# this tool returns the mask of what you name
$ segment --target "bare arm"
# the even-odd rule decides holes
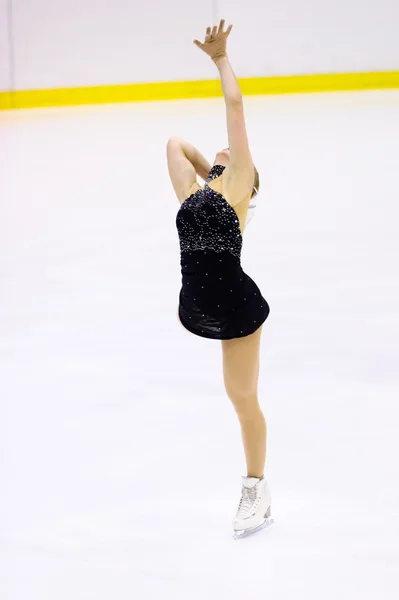
[[[180,203],[192,193],[194,187],[199,187],[196,178],[197,173],[204,181],[207,177],[211,167],[207,161],[197,149],[188,142],[176,136],[169,139],[167,146],[167,159],[170,178],[176,194]]]
[[[204,181],[208,176],[210,169],[211,171],[211,166],[204,156],[190,143],[184,140],[179,138],[183,152],[187,158],[191,163],[193,165],[197,175],[199,175]]]
[[[227,126],[230,154],[230,169],[241,171],[249,170],[252,184],[253,178],[253,163],[249,147],[244,114],[243,99],[241,90],[228,58],[226,55],[215,62],[219,72],[226,106],[226,112]]]
[[[227,105],[231,105],[242,104],[243,97],[238,81],[232,68],[227,55],[215,60],[215,63],[218,69],[221,81],[224,98]]]
[[[221,20],[219,26],[208,27],[206,31],[205,42],[193,41],[197,46],[212,58],[218,69],[222,86],[226,107],[226,114],[230,156],[229,164],[225,171],[224,176],[230,201],[235,205],[250,194],[254,183],[255,171],[249,148],[244,115],[242,94],[236,77],[228,59],[226,50],[227,38],[231,30],[231,25],[224,32],[224,20]]]

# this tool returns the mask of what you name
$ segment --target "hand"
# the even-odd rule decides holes
[[[225,22],[222,18],[218,27],[214,26],[211,32],[211,27],[207,27],[206,31],[205,42],[203,43],[194,39],[194,43],[202,50],[211,57],[214,62],[226,56],[227,56],[226,49],[227,38],[232,28],[231,24],[226,31],[223,31]]]

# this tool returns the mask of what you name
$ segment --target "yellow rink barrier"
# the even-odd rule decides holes
[[[194,99],[218,97],[222,95],[220,80],[194,80],[192,81],[181,81],[76,87],[0,92],[0,110],[104,104],[109,103],[156,101],[180,99]],[[372,72],[281,76],[246,78],[239,79],[243,95],[285,94],[340,91],[351,91],[399,88],[399,71]]]

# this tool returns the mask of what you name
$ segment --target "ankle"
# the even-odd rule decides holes
[[[250,478],[255,478],[261,480],[264,478],[264,474],[259,475],[259,473],[255,471],[256,472],[248,471],[247,477]]]

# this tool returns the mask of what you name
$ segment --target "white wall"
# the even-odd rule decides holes
[[[234,45],[234,63],[239,73],[246,76],[385,70],[399,70],[399,0],[244,0],[218,0],[221,13],[226,14],[236,26]]]
[[[17,88],[50,87],[115,83],[209,77],[209,66],[192,45],[192,38],[198,30],[198,23],[207,22],[212,18],[212,0],[201,2],[190,0],[14,0],[16,84]]]
[[[230,46],[230,55],[238,76],[379,70],[399,70],[399,0],[202,0],[58,0],[12,0],[13,18],[16,89],[22,89],[184,79],[211,78],[216,75],[213,65],[192,43],[193,37],[202,37],[205,26],[222,16],[234,24]],[[0,0],[0,50],[4,48],[4,11],[7,0]],[[2,51],[0,62],[0,83],[7,82],[6,56]]]
[[[11,89],[10,57],[9,54],[9,29],[8,25],[7,0],[0,0],[0,91],[5,91]]]

